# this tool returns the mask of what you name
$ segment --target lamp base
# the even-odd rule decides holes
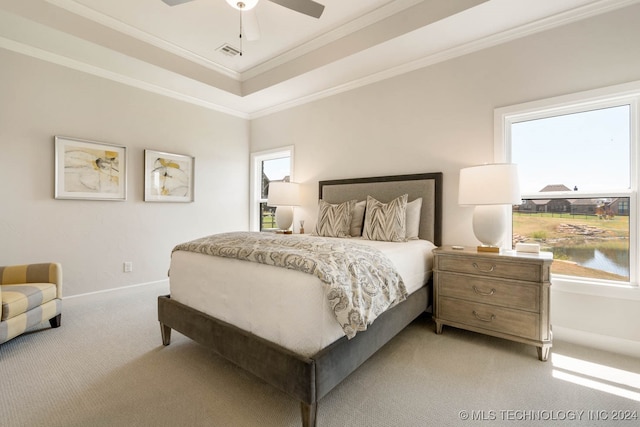
[[[507,221],[505,205],[479,205],[475,207],[473,217],[473,230],[476,237],[482,244],[483,247],[497,247],[498,249],[503,239],[504,233],[507,226]]]
[[[293,221],[293,208],[289,206],[277,206],[275,214],[276,225],[280,231],[284,232],[289,230],[291,228]]]
[[[478,247],[477,245],[477,252],[495,253],[499,253],[500,251],[500,247],[494,246],[479,245]]]

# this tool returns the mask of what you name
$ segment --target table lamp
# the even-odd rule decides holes
[[[473,230],[476,237],[483,245],[478,246],[478,251],[491,252],[499,252],[504,232],[508,224],[508,216],[504,206],[522,203],[519,184],[517,165],[513,164],[487,164],[460,169],[459,190],[459,204],[475,206],[473,217]]]
[[[293,222],[293,206],[298,206],[300,203],[299,184],[292,182],[275,181],[269,183],[267,206],[276,206],[275,220],[279,231],[290,235],[291,231],[290,228]]]

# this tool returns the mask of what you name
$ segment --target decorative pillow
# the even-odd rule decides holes
[[[362,201],[358,202],[355,205],[354,211],[352,213],[352,217],[350,227],[350,235],[353,237],[360,237],[362,234],[362,230],[364,219],[366,203],[366,199]]]
[[[406,224],[406,238],[409,240],[414,240],[418,239],[419,232],[421,211],[422,203],[422,198],[418,198],[410,202],[407,203],[406,212],[407,217]]]
[[[332,204],[328,203],[323,200],[319,200],[319,208],[318,219],[313,234],[324,237],[349,237],[352,213],[356,203],[356,199],[339,204]]]
[[[365,216],[363,231],[363,238],[370,240],[374,240],[398,242],[406,241],[406,223],[407,217],[406,212],[408,195],[404,194],[386,204],[382,203],[370,196],[367,197]]]

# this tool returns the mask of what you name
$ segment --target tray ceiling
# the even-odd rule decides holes
[[[476,50],[635,3],[639,0],[315,0],[326,6],[320,19],[311,18],[266,0],[259,1],[253,13],[258,22],[261,37],[256,41],[239,40],[240,12],[229,6],[225,0],[197,0],[171,7],[160,0],[0,0],[0,47],[22,53],[241,117],[252,118],[387,78]],[[224,44],[243,51],[242,55],[229,56],[219,50]]]

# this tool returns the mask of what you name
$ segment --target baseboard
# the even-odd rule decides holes
[[[640,358],[640,341],[636,341],[604,335],[595,334],[588,332],[568,328],[560,327],[553,325],[553,339],[556,339],[584,346],[606,351]]]
[[[68,296],[63,296],[63,300],[68,299],[81,297],[115,291],[123,290],[145,286],[157,285],[162,284],[167,284],[168,286],[169,279],[162,280],[149,282],[140,283],[121,287],[112,288],[91,292],[79,294]]]

